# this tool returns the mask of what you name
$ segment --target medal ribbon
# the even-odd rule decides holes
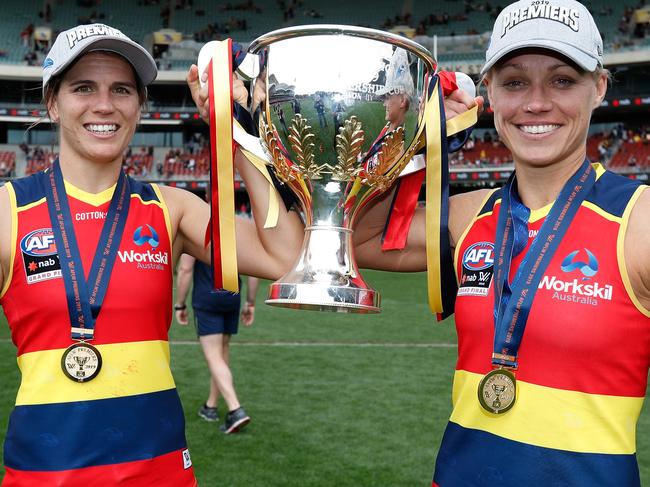
[[[42,181],[63,277],[71,326],[71,338],[77,340],[92,340],[94,333],[94,325],[102,306],[125,225],[130,203],[130,189],[128,180],[122,170],[112,197],[87,280],[84,271],[65,188],[65,185],[58,158],[54,163],[51,171],[45,174]]]
[[[527,224],[530,210],[523,205],[517,192],[515,173],[511,176],[503,190],[502,198],[497,227],[495,247],[496,252],[494,269],[494,316],[495,330],[494,349],[492,360],[492,365],[517,368],[517,355],[528,317],[540,281],[550,261],[576,213],[595,182],[595,172],[587,159],[579,170],[567,181],[520,265],[511,283],[508,280],[512,258],[524,250],[528,239],[528,229]]]

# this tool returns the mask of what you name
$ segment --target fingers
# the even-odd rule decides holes
[[[176,320],[179,324],[184,326],[188,324],[188,315],[186,310],[179,310],[175,312]]]
[[[452,100],[463,105],[468,109],[473,107],[475,104],[475,99],[466,91],[461,89],[457,89],[450,94],[446,99]]]
[[[478,106],[478,116],[480,116],[482,114],[484,110],[484,106],[485,102],[484,97],[479,95],[474,98],[475,102]]]
[[[264,77],[260,76],[254,83],[253,93],[253,97],[251,105],[251,113],[261,104],[265,101],[266,97],[266,85]]]
[[[245,107],[247,106],[248,98],[248,93],[245,86],[243,81],[241,80],[233,72],[233,101]]]
[[[466,91],[459,89],[453,92],[448,96],[444,100],[446,118],[447,120],[456,116],[478,105],[478,115],[482,113],[484,105],[484,100],[482,96],[471,97]]]
[[[187,74],[186,79],[193,100],[202,119],[207,123],[209,123],[209,101],[208,86],[202,87],[201,86],[198,69],[196,65],[192,64]],[[207,81],[208,75],[205,71],[201,76],[202,81]]]

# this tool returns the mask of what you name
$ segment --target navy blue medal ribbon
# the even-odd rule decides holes
[[[494,314],[495,334],[492,364],[497,367],[517,368],[518,350],[525,330],[526,324],[539,283],[558,246],[579,208],[595,183],[596,175],[589,161],[585,160],[581,166],[566,183],[552,207],[541,228],[523,259],[513,279],[509,282],[511,260],[525,249],[528,238],[528,218],[531,211],[523,205],[517,192],[515,173],[511,176],[503,190],[496,233],[494,279]]]
[[[102,306],[126,222],[130,203],[130,193],[129,180],[121,170],[107,213],[87,281],[76,238],[63,177],[58,158],[53,165],[52,170],[45,174],[42,181],[63,277],[71,326],[71,338],[77,340],[92,340],[94,333],[94,325]]]

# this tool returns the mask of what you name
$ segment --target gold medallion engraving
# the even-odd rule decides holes
[[[478,391],[478,398],[482,407],[491,413],[496,414],[501,414],[506,412],[514,406],[516,399],[516,380],[514,374],[508,369],[499,368],[492,371],[485,375],[479,384]]]
[[[86,382],[91,380],[96,377],[101,369],[102,363],[101,353],[94,347],[88,343],[84,342],[80,342],[72,345],[67,348],[62,355],[61,364],[62,369],[66,376],[70,379],[77,382]]]

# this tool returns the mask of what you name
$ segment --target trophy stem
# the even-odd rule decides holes
[[[267,304],[275,306],[311,310],[363,313],[376,313],[380,311],[380,294],[366,284],[361,276],[353,259],[352,236],[353,230],[347,228],[325,225],[316,225],[305,228],[305,235],[300,255],[292,270],[269,287]]]

